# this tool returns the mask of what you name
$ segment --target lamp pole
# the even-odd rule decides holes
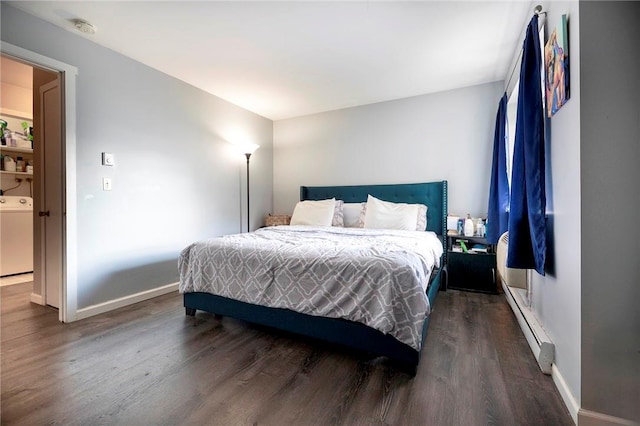
[[[249,174],[249,166],[251,154],[250,152],[245,153],[245,154],[247,161],[246,175],[247,189],[247,232],[250,232],[250,195]]]

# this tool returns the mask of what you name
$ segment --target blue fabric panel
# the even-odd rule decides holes
[[[506,130],[507,98],[506,92],[500,100],[497,114],[494,139],[493,158],[488,209],[487,236],[487,241],[491,244],[497,244],[499,237],[508,230],[509,206],[509,186],[507,173]]]
[[[541,85],[541,54],[538,33],[538,18],[536,14],[529,23],[524,43],[521,68],[512,176],[509,222],[509,240],[507,266],[514,268],[534,269],[544,276],[546,249],[546,225],[545,212],[546,208],[545,179],[544,122]]]
[[[366,202],[368,194],[385,201],[403,203],[419,203],[427,206],[427,230],[432,231],[439,235],[446,235],[447,197],[447,181],[425,183],[381,185],[367,185],[351,186],[301,187],[300,200],[319,200],[333,198],[340,199],[347,203]]]

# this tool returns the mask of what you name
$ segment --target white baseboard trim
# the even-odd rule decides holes
[[[575,398],[562,375],[554,363],[551,369],[551,375],[555,385],[559,392],[575,424],[578,424],[578,412],[580,408],[580,404],[578,402]]]
[[[522,297],[518,288],[513,289],[508,286],[502,281],[502,286],[506,300],[511,307],[519,325],[542,372],[546,374],[551,374],[555,353],[555,346],[531,309],[527,306]]]
[[[126,306],[133,304],[159,296],[179,290],[178,289],[179,283],[176,282],[171,284],[137,293],[91,306],[77,310],[76,315],[76,320],[80,320],[86,318],[117,309]]]
[[[32,292],[30,296],[30,301],[35,304],[42,305],[44,306],[45,304],[42,295],[38,294]]]
[[[638,426],[639,423],[633,421],[588,410],[580,409],[578,413],[578,421],[580,426]]]

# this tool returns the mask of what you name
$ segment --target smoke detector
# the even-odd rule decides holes
[[[97,28],[87,21],[80,19],[74,19],[72,22],[77,30],[83,33],[91,35],[96,33],[96,29]]]

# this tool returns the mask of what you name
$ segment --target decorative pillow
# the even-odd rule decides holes
[[[362,203],[362,207],[359,215],[357,227],[362,228],[364,228],[364,226],[366,211],[367,204],[368,203],[364,202]]]
[[[294,209],[291,220],[290,225],[330,226],[331,226],[335,211],[335,200],[333,197],[332,199],[316,201],[306,200],[297,203]]]
[[[419,231],[424,231],[426,230],[427,222],[427,211],[428,207],[427,206],[422,204],[418,204],[418,214],[416,230]]]
[[[344,214],[343,210],[344,202],[343,200],[335,200],[335,206],[334,213],[332,221],[332,226],[339,227],[344,227]]]
[[[363,203],[343,203],[343,215],[344,227],[357,228],[362,228],[364,223],[364,212],[366,203],[362,202]]]
[[[405,230],[417,230],[417,223],[419,207],[417,204],[393,203],[380,200],[370,195],[368,195],[364,224],[364,228]]]

